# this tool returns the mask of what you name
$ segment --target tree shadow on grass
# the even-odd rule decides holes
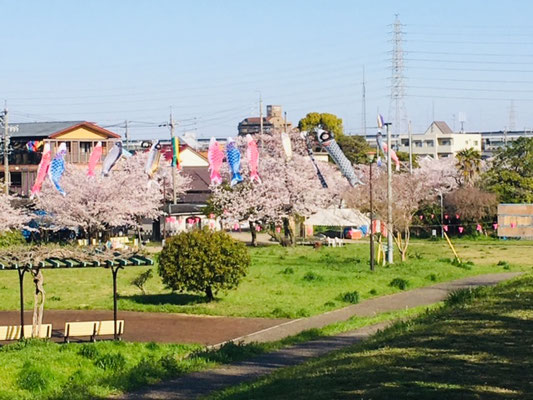
[[[138,304],[151,305],[185,305],[204,304],[209,302],[205,295],[201,295],[178,293],[165,293],[163,294],[150,294],[140,295],[120,296],[120,300],[127,300]]]

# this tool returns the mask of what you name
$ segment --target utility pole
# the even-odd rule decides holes
[[[176,187],[176,172],[177,164],[178,160],[176,158],[176,165],[172,165],[172,176],[173,202],[174,206],[177,202]],[[177,153],[175,155],[174,152],[174,144],[175,130],[175,126],[173,118],[172,109],[170,111],[170,117],[169,124],[171,136],[171,144],[173,151],[173,156],[177,157]],[[179,151],[179,149],[176,149],[176,152],[180,152]]]
[[[263,134],[263,115],[262,108],[263,110],[262,103],[262,97],[260,92],[259,104],[260,118],[260,134]]]
[[[128,126],[128,122],[129,121],[125,120],[125,132],[126,146],[126,150],[129,150],[129,135]]]
[[[361,118],[362,124],[362,134],[366,139],[366,93],[365,72],[365,68],[363,65],[363,71],[362,92],[362,120]]]
[[[284,131],[287,132],[287,113],[285,110],[284,115]]]
[[[387,149],[388,147],[387,156],[387,203],[388,207],[387,220],[387,260],[388,264],[393,264],[393,241],[392,206],[392,166],[390,152],[391,154],[391,134],[390,127],[391,123],[389,122],[385,123],[387,131]]]
[[[409,150],[409,170],[410,174],[412,174],[413,164],[412,143],[412,129],[411,122],[409,119],[408,124],[408,130]]]
[[[9,155],[9,142],[10,142],[9,138],[8,115],[8,110],[6,106],[4,109],[3,121],[4,129],[4,138],[3,136],[4,142],[4,176],[5,192],[7,196],[9,193],[10,180],[9,163],[8,157]]]

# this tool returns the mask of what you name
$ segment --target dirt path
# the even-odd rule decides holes
[[[212,345],[256,332],[289,321],[286,319],[244,318],[218,317],[163,313],[131,312],[125,311],[118,313],[118,319],[125,319],[125,331],[123,339],[129,341],[146,342],[151,341],[173,343],[197,343],[205,345]],[[107,320],[113,319],[113,311],[73,310],[45,310],[43,323],[51,323],[53,328],[53,340],[62,340],[65,322],[82,321]],[[0,311],[0,325],[20,325],[20,313],[15,311]],[[31,312],[25,312],[25,323],[30,325],[32,316]]]

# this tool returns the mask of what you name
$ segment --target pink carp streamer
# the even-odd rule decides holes
[[[99,141],[93,149],[90,155],[89,161],[88,164],[88,176],[93,177],[95,176],[95,169],[102,155],[102,150],[103,152],[101,140]]]
[[[400,161],[397,155],[393,149],[391,149],[390,154],[392,160],[394,161],[395,165],[396,171],[399,171],[400,167]],[[388,147],[386,143],[382,143],[382,145],[383,151],[387,153],[388,155]]]
[[[211,185],[220,185],[222,182],[222,178],[220,173],[220,169],[223,163],[224,157],[224,153],[216,139],[213,136],[210,140],[208,151],[208,156],[210,175]]]
[[[35,196],[36,194],[40,193],[42,185],[48,173],[51,161],[51,157],[50,144],[45,142],[44,146],[41,160],[38,167],[38,170],[35,182],[31,190],[31,197]]]
[[[258,174],[257,170],[258,168],[259,154],[256,142],[251,135],[247,134],[246,137],[248,143],[246,153],[247,160],[250,171],[250,181],[253,182],[261,183],[261,180]]]

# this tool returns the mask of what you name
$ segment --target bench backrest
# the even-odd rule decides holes
[[[89,322],[67,322],[65,325],[65,337],[93,336],[96,332],[98,322],[94,321]]]
[[[80,337],[87,336],[110,335],[114,335],[114,321],[112,320],[110,321],[99,321],[77,322],[67,322],[65,325],[65,337]],[[122,335],[124,331],[124,320],[117,320],[117,334]]]
[[[17,340],[21,338],[21,325],[14,325],[12,326],[0,326],[0,341]],[[36,336],[39,338],[50,338],[52,331],[52,324],[42,324],[38,335]],[[32,325],[24,325],[24,338],[32,338]]]
[[[100,321],[97,330],[97,334],[100,335],[113,335],[114,333],[114,322],[115,321],[112,320],[108,321]],[[117,334],[122,335],[124,331],[124,320],[117,320]]]

